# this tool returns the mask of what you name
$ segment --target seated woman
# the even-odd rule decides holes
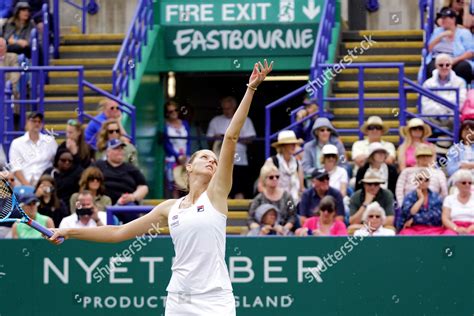
[[[468,170],[474,173],[474,120],[465,120],[461,125],[459,135],[459,141],[455,144],[449,148],[447,155],[447,168],[448,176],[452,176],[454,173],[460,169]]]
[[[400,134],[404,139],[403,143],[399,146],[398,151],[398,155],[399,169],[402,170],[407,167],[411,167],[416,164],[415,151],[417,146],[423,143],[428,145],[432,148],[434,156],[436,153],[435,148],[433,144],[429,143],[426,139],[432,134],[431,127],[418,118],[413,118],[408,122],[407,126],[400,127]]]
[[[329,185],[339,191],[343,197],[347,196],[347,187],[349,181],[347,171],[343,168],[337,165],[339,160],[338,150],[337,147],[331,144],[326,144],[322,149],[321,162],[325,171],[329,174]]]
[[[280,217],[279,224],[283,226],[286,233],[291,232],[297,223],[296,218],[296,206],[292,198],[290,193],[279,187],[279,182],[280,174],[278,169],[272,164],[265,164],[261,169],[260,174],[260,178],[263,184],[263,191],[256,195],[249,207],[248,224],[251,230],[260,226],[259,222],[256,217],[256,209],[263,204],[273,204],[279,211]]]
[[[39,201],[37,197],[32,193],[26,193],[19,196],[19,201],[20,205],[27,215],[32,219],[36,221],[41,225],[47,228],[54,228],[54,223],[52,219],[47,216],[38,213],[38,209]],[[12,239],[37,239],[42,238],[42,234],[28,225],[21,223],[14,223],[12,227]]]
[[[79,181],[79,193],[85,190],[91,193],[93,200],[94,204],[98,211],[105,211],[106,206],[112,205],[111,198],[105,194],[105,190],[104,177],[102,172],[99,168],[95,167],[89,167],[83,171]],[[76,205],[79,194],[78,191],[71,196],[70,201],[70,208],[71,212],[74,212],[76,208]]]
[[[138,163],[137,150],[135,146],[131,144],[129,140],[126,136],[122,135],[122,130],[120,125],[114,118],[104,121],[99,131],[97,139],[97,151],[95,156],[96,160],[106,160],[106,154],[107,142],[112,139],[119,139],[125,144],[124,149],[124,153],[125,157],[124,162],[131,163],[137,167],[138,167]]]
[[[295,234],[298,236],[347,236],[347,230],[344,222],[340,220],[335,218],[336,212],[336,204],[334,198],[331,196],[325,196],[321,201],[315,214],[316,215],[306,220],[302,228],[297,229]]]
[[[69,150],[65,149],[57,150],[55,157],[53,166],[45,170],[44,175],[49,175],[55,179],[56,183],[57,195],[64,203],[67,206],[72,195],[79,190],[79,181],[81,174],[83,170],[82,166],[74,163],[73,156]]]
[[[277,141],[271,145],[276,148],[277,155],[269,157],[264,164],[274,164],[278,169],[280,174],[279,187],[290,193],[294,202],[298,203],[300,199],[301,195],[304,190],[304,185],[303,170],[299,162],[294,155],[297,145],[303,143],[303,139],[297,139],[295,133],[289,130],[279,132]],[[259,188],[261,183],[259,180]]]
[[[441,199],[444,199],[447,195],[448,190],[446,177],[443,171],[434,167],[434,155],[431,147],[425,144],[421,144],[415,149],[416,162],[415,166],[406,168],[401,172],[396,185],[396,197],[398,205],[402,206],[406,196],[417,188],[418,182],[415,177],[421,168],[426,169],[430,179],[429,183],[429,187],[431,191],[439,195]]]
[[[280,216],[278,208],[271,204],[266,203],[259,206],[255,211],[255,219],[257,220],[258,226],[254,225],[252,229],[248,232],[248,236],[254,236],[287,235],[288,233],[284,227],[279,224],[280,220]]]
[[[364,177],[367,172],[370,172],[375,174],[385,182],[379,186],[384,189],[389,189],[394,195],[398,176],[398,172],[394,166],[390,165],[385,162],[389,154],[388,152],[382,144],[378,142],[374,142],[369,145],[369,153],[367,161],[363,167],[359,169],[356,176],[356,180],[355,189],[356,191],[362,188],[362,184],[361,181]]]
[[[35,194],[39,201],[38,212],[43,215],[50,217],[54,222],[54,226],[58,228],[62,219],[70,215],[70,213],[67,207],[62,200],[59,199],[56,193],[56,183],[53,177],[49,175],[42,175],[39,179],[35,187]]]
[[[440,12],[441,19],[440,26],[434,30],[429,41],[428,49],[429,53],[428,58],[428,64],[426,68],[426,72],[427,78],[431,77],[432,73],[435,68],[435,59],[438,54],[444,53],[452,56],[453,58],[452,69],[458,76],[463,78],[468,83],[470,83],[472,79],[472,68],[469,61],[472,57],[472,35],[470,31],[456,25],[456,14],[452,9],[446,8]]]
[[[414,180],[417,184],[416,189],[407,194],[403,201],[400,214],[397,219],[396,224],[397,229],[402,230],[398,233],[401,235],[440,235],[444,230],[441,225],[441,220],[442,202],[441,197],[438,193],[434,192],[429,188],[431,177],[432,179],[431,169],[421,168],[414,176]]]
[[[386,219],[386,215],[384,209],[376,202],[371,202],[367,207],[364,212],[362,216],[362,220],[365,226],[359,229],[354,232],[354,236],[395,236],[395,231],[391,229],[382,227]]]
[[[472,193],[471,188],[473,181],[473,177],[471,172],[467,170],[461,169],[456,172],[453,176],[453,180],[459,192],[446,197],[443,203],[442,214],[442,222],[445,228],[443,235],[474,235],[474,196]]]
[[[73,155],[75,165],[76,164],[80,164],[83,168],[87,168],[91,164],[91,160],[93,156],[93,152],[89,145],[85,142],[84,133],[84,128],[78,120],[74,119],[67,120],[66,133],[66,140],[58,146],[58,150],[63,149],[68,149]]]
[[[8,52],[19,54],[17,55],[23,54],[30,59],[31,55],[30,36],[31,32],[35,26],[35,24],[31,18],[30,9],[28,2],[21,1],[16,4],[13,15],[7,22],[4,27],[3,37],[7,40],[8,46]]]

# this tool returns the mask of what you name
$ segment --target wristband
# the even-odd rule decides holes
[[[257,91],[257,88],[253,87],[249,84],[246,84],[246,86],[250,89],[254,91]]]

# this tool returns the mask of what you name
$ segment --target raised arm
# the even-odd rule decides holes
[[[58,229],[54,230],[54,234],[49,240],[54,243],[58,244],[57,238],[61,236],[67,239],[71,238],[99,242],[116,243],[131,239],[144,234],[157,234],[156,229],[158,228],[167,226],[167,219],[170,209],[176,200],[168,200],[159,204],[149,213],[133,221],[123,225],[117,226],[103,226],[91,228],[74,228]]]
[[[253,96],[259,85],[272,70],[273,62],[269,66],[265,59],[263,66],[260,62],[254,65],[253,71],[250,77],[247,90],[225,133],[219,157],[219,161],[216,173],[209,184],[207,191],[210,199],[218,209],[227,209],[227,198],[232,186],[232,173],[234,161],[234,157],[237,143],[239,138],[240,132],[247,118]]]

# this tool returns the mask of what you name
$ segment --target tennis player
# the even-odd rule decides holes
[[[105,226],[93,228],[75,228],[54,230],[54,234],[49,240],[54,243],[58,243],[57,238],[61,236],[66,239],[71,238],[100,242],[116,243],[131,239],[148,232],[152,224],[159,223],[160,227],[168,225],[175,250],[175,260],[172,266],[172,276],[167,289],[168,293],[165,312],[165,316],[186,315],[227,316],[236,315],[234,298],[225,260],[226,224],[228,210],[227,198],[232,186],[232,172],[236,147],[241,129],[247,117],[253,96],[258,87],[272,69],[273,62],[269,65],[265,59],[263,66],[261,62],[255,64],[247,86],[247,90],[225,133],[219,160],[213,152],[208,150],[194,152],[186,166],[189,184],[189,193],[183,198],[164,201],[146,215],[124,225],[118,226]]]

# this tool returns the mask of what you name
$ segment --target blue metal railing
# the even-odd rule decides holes
[[[140,62],[142,57],[141,51],[143,45],[147,45],[148,30],[153,28],[153,0],[140,0],[129,28],[126,37],[123,42],[119,53],[113,68],[112,75],[112,94],[121,98],[129,95],[129,84],[130,78],[135,79],[136,65]]]
[[[63,0],[64,3],[69,5],[81,11],[80,19],[81,24],[81,28],[82,34],[85,34],[87,30],[87,13],[92,15],[97,13],[99,9],[99,6],[95,0],[81,0],[81,5],[79,5],[70,0]],[[53,45],[54,47],[54,57],[59,58],[60,32],[60,13],[59,4],[60,0],[54,0],[53,5],[54,13],[53,11],[54,39]]]
[[[113,218],[115,214],[119,213],[134,214],[147,213],[151,211],[154,207],[155,206],[142,205],[140,206],[135,205],[131,206],[110,206],[106,207],[107,221],[107,225],[112,225],[114,224],[114,220]]]
[[[424,32],[424,43],[422,51],[422,60],[421,64],[420,71],[418,78],[419,83],[422,84],[426,79],[426,73],[427,57],[429,53],[428,50],[428,42],[433,32],[435,22],[434,5],[434,0],[419,0],[419,4],[420,18],[421,28]]]

